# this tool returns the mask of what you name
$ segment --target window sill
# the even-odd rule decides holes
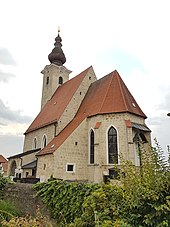
[[[94,164],[96,163],[92,164],[88,164],[88,166],[99,166],[99,164]]]
[[[103,164],[100,166],[116,166],[121,165],[119,163],[117,164]]]

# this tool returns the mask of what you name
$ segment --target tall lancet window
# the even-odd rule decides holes
[[[116,129],[112,126],[108,131],[108,163],[111,164],[118,164],[118,155],[117,140],[117,133]]]
[[[44,148],[47,144],[47,139],[46,135],[44,135],[42,141],[42,148]]]
[[[90,132],[90,164],[94,164],[94,132],[92,129]]]

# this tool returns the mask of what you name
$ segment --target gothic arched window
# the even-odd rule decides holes
[[[116,130],[112,125],[108,131],[108,163],[111,164],[118,164],[118,155],[117,140],[117,132]]]
[[[90,132],[90,164],[94,164],[94,132],[92,129]]]
[[[63,83],[63,79],[60,75],[59,80],[59,84],[62,85]]]
[[[42,148],[44,148],[47,144],[47,138],[45,134],[43,137],[42,144]]]

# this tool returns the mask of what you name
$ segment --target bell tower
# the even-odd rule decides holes
[[[64,66],[62,65],[66,62],[66,58],[61,47],[62,47],[62,43],[61,45],[62,40],[59,33],[60,33],[60,30],[58,28],[58,35],[55,39],[54,48],[50,54],[49,53],[48,58],[51,64],[50,65],[46,65],[44,69],[40,72],[43,74],[43,86],[42,90],[41,109],[42,109],[47,102],[47,101],[51,99],[52,96],[59,86],[60,86],[64,83],[69,80],[69,74],[72,72],[69,70]]]

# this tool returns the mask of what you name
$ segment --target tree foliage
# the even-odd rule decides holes
[[[51,210],[58,223],[64,226],[77,227],[102,227],[109,227],[113,226],[118,227],[147,227],[166,227],[170,226],[170,167],[168,166],[168,162],[163,155],[163,152],[158,142],[155,140],[156,147],[145,150],[141,143],[140,148],[140,152],[142,160],[142,164],[139,168],[134,166],[129,162],[124,162],[121,167],[119,181],[114,181],[107,184],[96,185],[92,184],[69,183],[64,181],[50,181],[47,183],[39,183],[34,188],[38,191],[38,195],[41,196],[44,202]]]
[[[96,190],[99,186],[94,184],[87,184],[75,183],[77,182],[72,183],[60,180],[51,180],[47,183],[37,183],[33,188],[37,190],[38,190],[37,196],[38,195],[41,197],[43,201],[51,211],[53,218],[54,218],[59,222],[64,223],[63,227],[67,223],[73,222],[75,218],[80,217],[83,211],[82,205],[84,201],[84,198],[88,197],[92,192]]]

